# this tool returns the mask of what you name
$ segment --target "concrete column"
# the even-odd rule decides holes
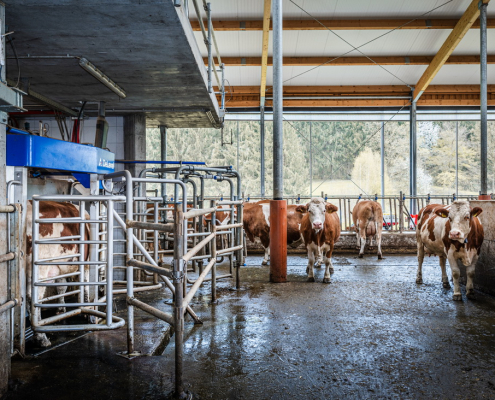
[[[146,160],[146,117],[144,113],[138,113],[124,116],[124,156],[126,160]],[[125,168],[135,177],[139,176],[139,172],[145,168],[145,164],[126,164]]]
[[[10,319],[10,311],[0,313],[0,398],[7,391],[11,365]],[[0,111],[0,205],[6,205],[6,178],[6,130],[7,114]],[[0,305],[3,305],[8,299],[8,283],[7,285],[8,274],[7,269],[8,263],[4,262],[0,264]],[[8,253],[7,244],[7,219],[9,214],[0,213],[0,255]],[[0,5],[0,34],[5,34],[5,28],[4,24],[5,18],[5,9],[3,5]],[[5,81],[5,68],[2,68],[1,78]],[[3,44],[3,49],[5,49],[5,38],[1,37]]]
[[[11,358],[10,351],[10,311],[0,313],[0,398],[5,393],[8,387],[8,381],[10,373]],[[6,205],[6,127],[4,121],[6,122],[7,114],[0,111],[0,121],[3,121],[0,125],[0,205]],[[0,305],[3,305],[8,299],[8,275],[7,271],[8,263],[2,262],[0,265]],[[0,255],[8,253],[7,244],[7,219],[10,214],[0,213]]]

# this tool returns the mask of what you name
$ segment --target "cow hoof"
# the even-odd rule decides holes
[[[313,277],[308,277],[307,280],[307,282],[315,282],[315,278]]]
[[[422,278],[417,278],[416,280],[416,284],[422,284],[423,282]]]
[[[364,254],[358,254],[360,255],[357,257],[362,258],[364,257]]]
[[[452,288],[451,287],[449,283],[450,282],[443,282],[443,288],[448,289]]]
[[[86,318],[88,322],[88,323],[92,324],[96,324],[97,322],[97,318],[93,315],[87,315]]]
[[[47,337],[46,334],[36,334],[35,336],[35,340],[38,345],[44,348],[51,346],[51,342],[50,341]]]
[[[466,293],[466,297],[469,299],[473,300],[476,299],[476,296],[474,291],[470,291]]]
[[[62,314],[66,312],[66,308],[64,307],[59,307],[57,310],[56,315]]]
[[[378,254],[378,260],[384,259],[383,258],[381,254]]]
[[[462,301],[462,295],[460,294],[454,294],[453,296],[453,300],[456,301]]]
[[[327,284],[331,283],[331,279],[329,278],[324,278],[323,281],[323,283],[327,283]]]
[[[263,266],[264,266],[268,265],[268,261],[264,260],[263,260],[261,264]]]

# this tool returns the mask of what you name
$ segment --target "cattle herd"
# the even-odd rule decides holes
[[[422,284],[422,265],[425,254],[439,256],[443,286],[450,289],[446,268],[446,261],[449,260],[454,286],[453,300],[462,300],[459,281],[460,275],[459,260],[466,268],[467,281],[466,288],[467,297],[471,299],[474,295],[473,282],[475,267],[483,241],[483,228],[477,216],[483,211],[480,207],[471,208],[468,201],[455,201],[450,205],[430,204],[419,211],[416,235],[418,254],[418,267],[416,283]],[[307,205],[287,206],[287,245],[296,246],[303,242],[308,254],[307,278],[308,282],[315,282],[313,267],[318,264],[321,256],[326,266],[323,283],[330,283],[333,270],[331,256],[336,242],[340,236],[340,223],[337,207],[320,197],[311,199]],[[376,239],[378,259],[382,259],[381,241],[382,237],[383,217],[382,208],[378,202],[367,200],[357,202],[352,213],[359,251],[359,258],[363,257],[367,238]],[[266,265],[269,260],[270,207],[267,200],[254,203],[244,203],[244,228],[248,239],[253,242],[258,238],[266,252],[262,264]]]
[[[475,265],[483,242],[483,228],[478,218],[482,211],[480,207],[471,208],[467,201],[456,201],[449,206],[431,204],[419,211],[417,231],[418,267],[416,283],[422,284],[422,265],[425,254],[439,256],[443,286],[450,287],[446,271],[446,261],[449,260],[454,286],[453,300],[462,300],[459,283],[460,273],[458,260],[466,267],[467,277],[466,289],[468,299],[474,296],[473,281]],[[321,196],[312,199],[305,205],[288,205],[287,210],[287,244],[294,247],[304,243],[308,254],[307,281],[314,282],[314,266],[324,262],[325,266],[324,283],[330,283],[333,270],[331,259],[335,244],[340,236],[340,222],[336,206],[326,202]],[[378,259],[382,258],[381,243],[383,214],[380,204],[374,201],[364,200],[357,203],[352,213],[359,251],[359,258],[363,257],[366,239],[374,237],[377,243]],[[251,241],[259,240],[266,251],[262,264],[266,265],[269,261],[270,229],[270,208],[268,199],[253,203],[244,203],[243,224],[247,238]],[[63,265],[63,261],[72,261],[71,255],[79,252],[78,244],[64,245],[57,246],[41,245],[39,251],[40,259],[60,256],[60,266],[41,266],[39,273],[40,280],[52,277],[59,281],[54,277],[76,271],[73,266]],[[80,215],[77,207],[69,203],[40,202],[40,218],[55,218],[74,217]],[[60,237],[76,235],[74,224],[40,224],[40,239]],[[221,225],[229,221],[229,213],[220,211],[217,220]],[[32,225],[31,203],[28,204],[27,227],[29,233]],[[32,240],[28,234],[26,253],[30,258],[32,252]],[[44,334],[39,334],[39,341],[46,346],[49,342]],[[63,296],[58,300],[62,311],[63,305]],[[44,296],[44,291],[40,288],[39,296]],[[65,291],[66,285],[58,290]],[[86,234],[86,240],[89,236],[89,230]]]

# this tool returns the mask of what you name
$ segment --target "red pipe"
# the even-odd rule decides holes
[[[282,283],[287,281],[287,204],[286,200],[271,200],[270,203],[270,282],[277,283]]]
[[[491,195],[479,195],[478,200],[491,200]]]

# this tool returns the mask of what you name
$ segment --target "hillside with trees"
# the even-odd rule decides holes
[[[347,182],[354,188],[353,193],[381,193],[380,160],[380,136],[381,122],[346,122],[318,121],[312,123],[311,129],[313,156],[313,195],[319,194],[325,187],[329,195],[350,194]],[[210,165],[231,165],[241,173],[243,193],[255,196],[260,194],[260,129],[258,121],[227,121],[223,131],[212,129],[168,129],[168,159],[176,161],[203,161]],[[453,194],[455,189],[455,122],[418,122],[418,194]],[[309,195],[310,179],[310,123],[305,121],[284,121],[284,190],[287,195]],[[385,194],[409,193],[409,122],[391,122],[385,124]],[[459,125],[459,193],[477,193],[479,189],[479,123],[461,121]],[[270,196],[272,189],[272,123],[267,121],[265,139],[266,196]],[[147,128],[147,160],[160,160],[160,134],[158,128]],[[209,194],[228,194],[228,185],[208,181],[207,188]],[[489,191],[493,191],[495,154],[489,151]],[[495,143],[495,123],[490,122],[488,131],[489,137],[489,147]]]

